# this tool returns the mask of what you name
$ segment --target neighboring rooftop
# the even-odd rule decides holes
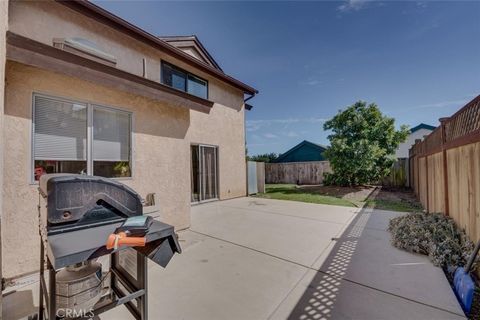
[[[325,161],[323,154],[327,147],[319,144],[304,140],[284,153],[280,154],[280,156],[272,162],[278,163],[289,162],[297,162],[320,161]]]
[[[421,129],[426,129],[432,131],[437,127],[423,123],[420,123],[420,124],[410,129],[410,132],[413,133]]]

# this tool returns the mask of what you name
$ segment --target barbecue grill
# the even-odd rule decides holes
[[[49,174],[41,176],[39,188],[39,230],[41,239],[40,262],[40,290],[39,319],[80,318],[90,318],[115,307],[124,304],[136,319],[147,319],[147,258],[164,267],[168,264],[173,255],[181,252],[173,226],[154,220],[145,236],[145,247],[136,247],[107,249],[105,245],[109,236],[129,218],[143,215],[142,199],[134,190],[114,180],[95,176],[77,175]],[[100,264],[96,258],[107,260],[108,266]],[[48,271],[48,279],[44,276]]]

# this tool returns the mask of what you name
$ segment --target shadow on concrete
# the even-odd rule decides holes
[[[342,235],[338,243],[334,247],[321,268],[326,272],[317,272],[316,274],[290,315],[288,319],[297,319],[301,320],[312,319],[331,319],[342,318],[341,314],[336,318],[336,304],[342,290],[342,280],[345,276],[351,260],[358,244],[359,239],[366,225],[370,215],[365,209],[362,209]]]
[[[326,319],[462,319],[463,315],[442,271],[431,264],[426,256],[414,255],[390,246],[387,228],[389,219],[401,213],[383,211],[374,211],[370,208],[362,208],[353,219],[339,238],[335,239],[335,243],[323,262],[315,267],[319,272],[311,272],[312,276],[303,283],[305,290],[289,315],[289,320]],[[369,198],[374,199],[380,190],[376,190]]]
[[[28,319],[32,316],[38,312],[38,308],[35,304],[33,299],[38,300],[37,296],[34,297],[34,292],[31,290],[17,290],[19,291],[14,291],[8,294],[3,297],[2,310],[2,320],[11,320]]]

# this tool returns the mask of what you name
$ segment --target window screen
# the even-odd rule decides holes
[[[90,104],[66,101],[62,99],[34,95],[34,130],[33,135],[34,177],[37,181],[44,173],[75,173],[97,175],[107,177],[131,177],[131,172],[130,160],[131,156],[131,114],[127,112],[96,106]],[[88,128],[91,128],[92,136],[87,135]],[[92,150],[91,156],[88,156],[87,150]]]
[[[62,101],[39,96],[35,96],[35,112],[34,117],[35,125],[34,138],[35,144],[34,155],[36,160],[86,160],[87,117],[87,106],[83,104]]]
[[[130,163],[130,132],[131,134],[130,114],[123,112],[94,106],[93,112],[93,169],[94,175],[109,177],[127,177],[131,176]]]
[[[130,149],[130,114],[124,112],[102,108],[94,107],[93,116],[93,159],[103,161],[129,161]]]

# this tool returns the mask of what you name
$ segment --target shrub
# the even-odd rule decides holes
[[[469,240],[464,231],[459,229],[452,219],[441,214],[414,213],[391,219],[389,225],[389,230],[392,234],[391,242],[395,247],[412,252],[428,255],[433,264],[440,267],[457,266],[462,266],[466,264],[474,247],[473,242]]]
[[[390,173],[392,165],[396,161],[395,152],[398,147],[407,137],[409,132],[406,126],[401,126],[399,131],[395,127],[395,120],[382,114],[378,106],[373,103],[368,105],[364,101],[359,101],[344,110],[340,110],[334,117],[324,123],[324,129],[333,131],[328,137],[330,145],[323,155],[329,160],[333,173],[326,174],[324,182],[327,185],[335,185],[348,186],[375,183]]]

